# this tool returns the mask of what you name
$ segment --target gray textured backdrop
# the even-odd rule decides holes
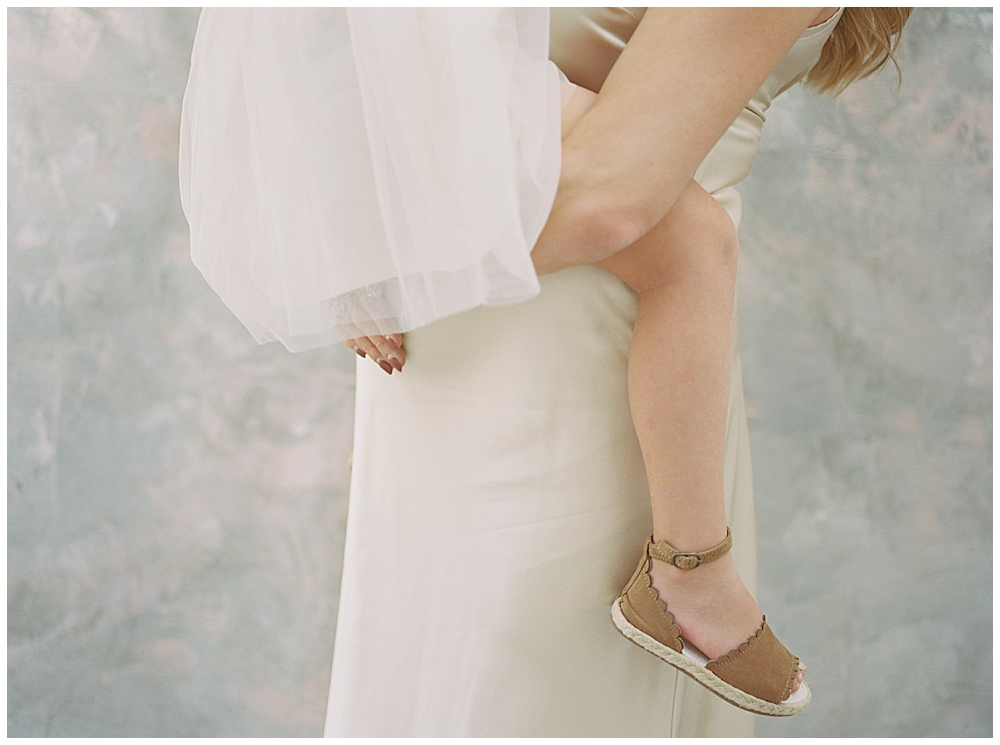
[[[176,182],[177,124],[197,12],[190,9],[102,10],[8,10],[8,734],[13,735],[315,735],[321,733],[336,613],[351,432],[354,360],[341,348],[292,356],[276,346],[257,347],[190,265]],[[770,115],[758,164],[746,185],[741,276],[742,340],[758,499],[762,605],[788,644],[807,659],[816,696],[808,712],[789,721],[761,720],[760,735],[990,735],[992,731],[992,382],[992,11],[917,9],[900,47],[904,78],[898,96],[891,72],[854,87],[836,104],[796,89],[777,101]]]

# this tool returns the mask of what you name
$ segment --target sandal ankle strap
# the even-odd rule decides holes
[[[681,552],[676,550],[663,540],[653,542],[652,536],[647,544],[649,556],[666,562],[681,570],[690,570],[719,558],[726,554],[732,548],[732,538],[730,530],[727,526],[727,536],[719,545],[705,552]]]

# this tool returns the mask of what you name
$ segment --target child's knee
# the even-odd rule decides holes
[[[739,249],[737,231],[732,219],[722,206],[714,198],[710,198],[715,207],[705,215],[705,225],[706,237],[713,247],[717,259],[721,261],[722,265],[735,272]]]
[[[674,218],[671,235],[675,242],[681,265],[694,276],[734,275],[739,248],[735,225],[729,215],[717,200],[699,187],[695,187],[683,195],[685,201],[677,203],[680,208]]]
[[[694,187],[684,193],[664,220],[640,241],[597,265],[610,271],[627,283],[634,290],[641,293],[657,287],[694,284],[715,286],[734,284],[738,251],[738,241],[735,226],[728,214],[715,199],[699,187]]]

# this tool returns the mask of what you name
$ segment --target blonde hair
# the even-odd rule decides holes
[[[900,70],[895,54],[902,30],[913,9],[909,8],[863,8],[849,7],[844,9],[843,14],[824,46],[819,60],[809,73],[805,83],[818,92],[839,95],[852,83],[873,74],[891,60],[899,75]]]

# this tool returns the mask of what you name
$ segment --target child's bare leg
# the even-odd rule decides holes
[[[732,220],[714,199],[693,180],[661,223],[636,243],[599,264],[641,293],[629,360],[629,398],[649,482],[655,539],[664,539],[677,550],[701,552],[717,545],[725,538],[727,525],[724,500],[723,469],[732,354],[732,323],[738,244]],[[760,626],[761,612],[737,572],[730,553],[689,573],[653,558],[651,572],[654,588],[666,599],[683,635],[710,658],[721,656],[745,640]],[[577,87],[563,107],[563,138],[596,101],[597,94]]]
[[[738,247],[733,221],[713,198],[692,180],[665,218],[638,242],[597,265],[618,276],[641,295],[629,359],[629,398],[649,482],[655,539],[663,539],[680,551],[702,552],[724,541],[727,527],[723,486],[723,468],[732,354],[732,319]],[[729,553],[689,573],[653,558],[650,573],[654,587],[666,601],[684,637],[714,659],[745,641],[761,625],[761,612],[737,573]],[[578,87],[563,107],[563,138],[585,114],[598,96]]]
[[[738,247],[734,227],[724,209],[696,183],[691,182],[664,220],[638,242],[598,265],[619,277],[641,294],[629,361],[629,394],[633,417],[648,476],[655,536],[679,550],[702,552],[724,541],[727,527],[723,487],[723,466],[732,354],[732,319]],[[689,573],[655,559],[651,569],[652,582],[674,615],[683,635],[711,659],[726,653],[748,638],[761,625],[761,612],[738,575],[730,553]]]

